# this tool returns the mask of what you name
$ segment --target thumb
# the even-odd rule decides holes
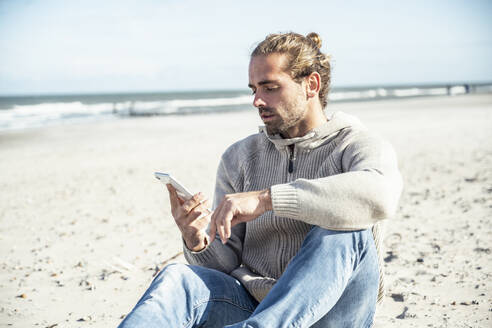
[[[177,194],[176,190],[171,184],[167,184],[166,186],[169,192],[169,195],[171,206],[173,209],[177,208],[182,205],[183,201],[181,200]]]

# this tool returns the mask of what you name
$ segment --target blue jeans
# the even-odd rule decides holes
[[[314,226],[305,238],[301,248],[266,297],[259,303],[250,295],[237,279],[218,271],[202,267],[179,264],[168,265],[159,273],[141,299],[120,325],[121,328],[136,327],[263,327],[371,327],[377,299],[379,274],[377,254],[371,230],[349,232],[333,231]]]

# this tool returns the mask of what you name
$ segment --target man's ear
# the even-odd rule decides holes
[[[317,72],[312,72],[306,79],[306,93],[309,98],[315,97],[319,93],[321,85],[321,78],[319,73]]]

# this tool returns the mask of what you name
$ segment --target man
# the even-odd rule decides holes
[[[172,187],[168,185],[173,216],[183,236],[185,257],[191,265],[172,264],[162,270],[121,326],[126,327],[287,327],[368,327],[372,325],[376,303],[382,296],[381,260],[377,258],[381,238],[380,221],[394,215],[402,186],[394,152],[389,144],[367,131],[354,117],[338,112],[328,119],[324,113],[330,81],[329,57],[320,52],[321,40],[317,34],[311,33],[306,37],[293,33],[269,35],[252,53],[249,69],[249,85],[254,95],[254,103],[265,125],[260,132],[235,143],[224,154],[218,169],[213,213],[208,212],[205,196],[200,193],[187,202],[180,199]],[[204,229],[210,221],[210,239]]]

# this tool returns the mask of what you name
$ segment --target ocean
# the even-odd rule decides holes
[[[140,93],[63,95],[0,96],[0,131],[25,129],[70,123],[106,120],[155,115],[188,115],[246,110],[253,110],[252,102],[253,98],[249,90],[229,91],[198,91],[176,92]],[[486,84],[462,84],[411,86],[354,87],[346,88],[332,88],[329,97],[329,102],[365,101],[401,98],[444,95],[456,95],[470,93],[492,93],[492,83]]]

